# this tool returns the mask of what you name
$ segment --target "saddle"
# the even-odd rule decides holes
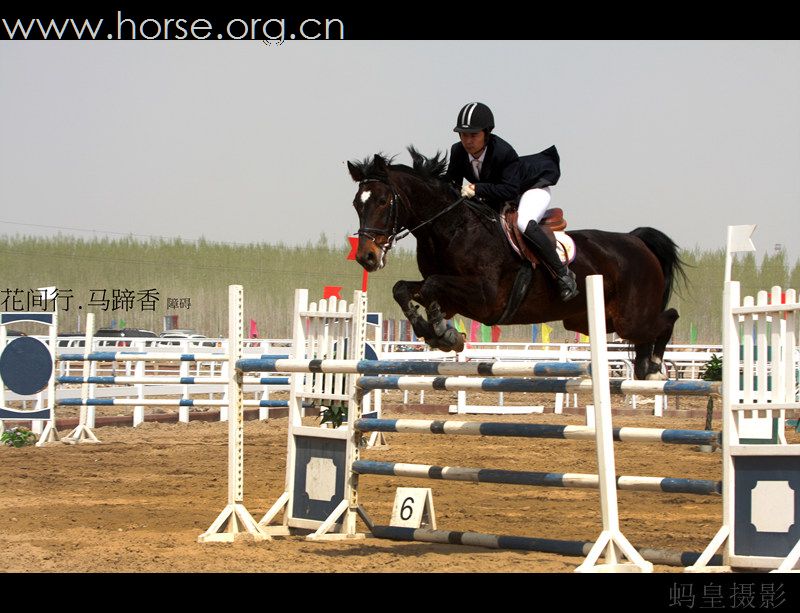
[[[519,255],[521,259],[529,261],[535,270],[540,261],[538,257],[531,249],[517,225],[518,211],[512,204],[506,204],[500,214],[502,227],[512,249]],[[569,256],[570,250],[556,237],[555,232],[561,232],[566,229],[567,223],[563,216],[563,210],[559,208],[553,208],[546,211],[540,223],[541,228],[564,260],[562,253],[567,254],[566,261],[572,260]]]

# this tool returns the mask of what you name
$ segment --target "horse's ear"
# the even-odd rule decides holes
[[[387,170],[387,166],[386,159],[382,156],[376,153],[373,158],[373,168],[380,172],[384,172]]]
[[[347,165],[351,178],[356,182],[360,182],[364,180],[365,176],[362,169],[348,161]]]

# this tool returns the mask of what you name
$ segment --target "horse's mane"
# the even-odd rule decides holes
[[[367,179],[373,179],[387,181],[388,177],[383,167],[377,168],[377,159],[381,159],[386,166],[393,167],[393,161],[396,156],[388,157],[381,152],[373,156],[366,157],[363,160],[350,162],[350,164],[358,170]]]
[[[445,174],[447,166],[447,160],[446,155],[439,151],[430,159],[419,153],[412,144],[407,149],[412,159],[412,166],[394,163],[396,155],[389,157],[382,153],[377,154],[360,161],[350,163],[361,172],[366,179],[374,179],[386,181],[388,178],[383,165],[391,170],[406,173],[440,187],[445,180]],[[377,160],[381,160],[383,164],[379,165]]]
[[[427,158],[417,151],[412,144],[407,149],[412,159],[414,173],[423,178],[439,181],[444,181],[447,167],[447,161],[446,154],[439,151],[431,158]]]

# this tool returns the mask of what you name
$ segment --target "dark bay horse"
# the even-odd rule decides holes
[[[662,356],[679,314],[667,306],[676,274],[684,275],[675,243],[660,231],[645,226],[624,234],[591,229],[566,232],[575,241],[577,256],[569,267],[575,272],[581,296],[565,303],[559,299],[556,283],[545,267],[536,267],[525,298],[510,318],[502,320],[518,270],[526,264],[513,252],[502,231],[497,215],[460,203],[455,189],[442,179],[447,164],[441,155],[428,159],[409,147],[414,167],[396,164],[381,155],[359,162],[347,162],[350,175],[359,185],[353,203],[360,220],[357,260],[369,273],[384,267],[389,250],[400,233],[406,229],[417,238],[417,262],[423,281],[398,281],[392,293],[418,336],[433,348],[458,352],[464,348],[464,337],[445,322],[457,313],[486,324],[528,324],[561,320],[567,329],[589,334],[585,296],[585,276],[603,274],[608,333],[615,332],[635,347],[635,378],[660,378]],[[427,313],[427,319],[419,312],[420,305]]]

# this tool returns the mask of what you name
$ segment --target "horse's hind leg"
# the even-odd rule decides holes
[[[667,378],[661,372],[663,360],[663,356],[667,345],[672,336],[674,325],[679,317],[678,311],[672,307],[663,312],[659,318],[662,327],[654,342],[652,355],[649,361],[648,371],[645,378],[650,379],[662,379]]]
[[[662,380],[666,378],[662,372],[663,357],[667,344],[672,336],[674,325],[679,316],[677,311],[671,308],[660,314],[655,324],[655,330],[656,334],[654,342],[635,345],[635,358],[634,375],[636,379],[645,379]]]
[[[634,378],[638,380],[645,380],[650,372],[651,363],[651,359],[653,351],[653,343],[634,344],[635,357],[634,360]]]

